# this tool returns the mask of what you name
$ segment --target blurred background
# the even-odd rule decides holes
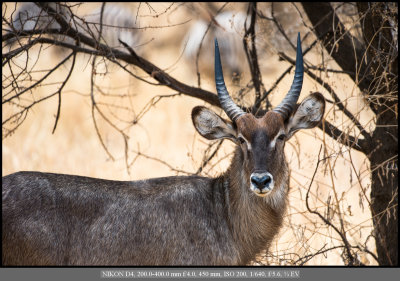
[[[120,60],[114,60],[82,52],[72,54],[71,49],[47,42],[33,45],[16,55],[11,52],[30,44],[34,35],[25,36],[21,33],[20,38],[3,40],[2,176],[19,171],[35,171],[70,174],[116,180],[137,180],[156,177],[197,174],[214,177],[224,172],[230,164],[234,144],[229,141],[210,142],[196,133],[191,120],[191,109],[198,105],[208,106],[224,117],[220,108],[202,100],[160,84],[141,68]],[[371,180],[370,162],[364,153],[338,142],[319,128],[299,131],[286,145],[285,151],[291,174],[290,205],[281,230],[268,253],[261,252],[254,264],[287,265],[348,265],[343,237],[339,233],[345,234],[354,256],[365,265],[378,265],[370,206]],[[213,41],[216,36],[220,43],[225,79],[228,89],[236,102],[250,108],[256,99],[250,68],[243,45],[245,27],[251,24],[247,3],[107,3],[104,8],[103,26],[99,42],[129,54],[117,39],[126,42],[136,53],[181,83],[215,93],[213,77],[214,50]],[[255,29],[257,54],[264,90],[271,90],[261,106],[266,110],[278,104],[290,88],[294,73],[291,63],[283,58],[282,52],[294,61],[297,33],[301,32],[303,52],[313,46],[304,57],[305,63],[323,83],[330,86],[347,109],[368,132],[375,129],[375,115],[351,78],[346,73],[329,71],[340,68],[319,43],[315,43],[310,22],[300,4],[284,3],[258,3]],[[57,31],[60,27],[48,14],[40,14],[41,8],[23,3],[2,3],[3,37],[10,31],[31,31],[39,28]],[[77,18],[65,17],[80,32],[98,40],[102,3],[69,3],[65,7],[54,6],[57,11],[66,15],[73,13]],[[345,132],[361,138],[359,128],[340,110],[329,92],[315,79],[306,74],[299,102],[312,92],[320,91],[328,101],[324,118]],[[356,38],[360,36],[358,16],[354,4],[331,4],[344,24]],[[46,38],[74,45],[76,41],[67,36],[49,32]],[[311,209],[319,212],[327,221],[306,209],[306,196]]]

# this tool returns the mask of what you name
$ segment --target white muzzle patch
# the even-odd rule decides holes
[[[274,183],[273,176],[268,172],[255,172],[251,174],[250,179],[250,190],[251,190],[257,195],[261,197],[265,197],[267,195],[272,191],[274,187]]]

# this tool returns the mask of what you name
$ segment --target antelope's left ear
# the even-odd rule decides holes
[[[325,100],[321,93],[316,92],[311,94],[306,98],[302,102],[297,108],[296,110],[289,119],[286,124],[287,139],[294,135],[294,133],[300,129],[306,129],[313,128],[318,125],[322,118],[324,114],[325,108]]]

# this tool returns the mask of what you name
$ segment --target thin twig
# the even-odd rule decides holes
[[[318,169],[319,163],[325,159],[320,159],[320,155],[322,150],[322,144],[321,146],[318,155],[318,159],[317,164],[310,182],[306,195],[306,204],[307,210],[311,213],[315,214],[326,224],[332,227],[338,234],[341,238],[344,244],[346,252],[347,255],[346,255],[349,260],[349,265],[353,265],[357,264],[359,265],[362,263],[355,257],[354,257],[350,249],[351,248],[350,244],[347,239],[345,233],[343,233],[333,224],[327,219],[318,212],[311,209],[308,202],[310,189],[314,180],[314,178]]]

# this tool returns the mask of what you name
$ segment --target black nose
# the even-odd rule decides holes
[[[251,177],[251,181],[257,188],[262,189],[271,182],[271,177],[269,174],[265,173],[266,174],[262,174],[252,175]]]

